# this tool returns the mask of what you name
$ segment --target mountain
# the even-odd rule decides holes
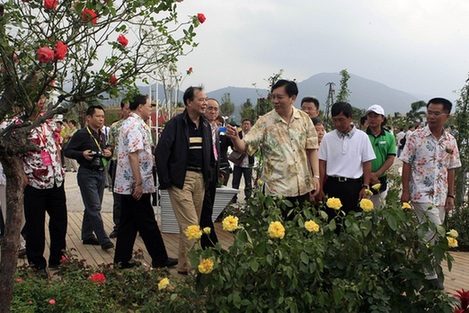
[[[406,92],[391,88],[381,83],[361,77],[356,75],[350,74],[350,78],[348,82],[348,88],[351,92],[349,99],[349,103],[358,108],[365,109],[374,104],[378,104],[382,106],[387,114],[392,114],[396,112],[404,113],[409,111],[411,103],[421,100],[416,96]],[[298,83],[299,93],[297,104],[298,107],[302,97],[309,95],[316,96],[319,100],[321,105],[325,103],[327,98],[328,88],[327,83],[331,82],[335,83],[336,96],[340,88],[340,73],[322,73],[313,76],[303,81]]]
[[[351,93],[349,97],[349,101],[353,106],[364,110],[373,104],[378,104],[382,106],[387,114],[392,114],[396,112],[405,113],[409,111],[411,103],[421,100],[425,101],[431,97],[416,96],[406,92],[392,88],[376,81],[370,80],[350,73],[350,78],[348,82],[348,87]],[[335,83],[336,96],[340,88],[340,73],[321,73],[312,76],[302,82],[297,82],[299,90],[299,94],[295,104],[296,107],[300,107],[301,99],[306,96],[315,96],[320,102],[320,109],[324,111],[327,98],[328,88],[327,83],[331,82]],[[267,96],[269,90],[265,89],[248,88],[228,86],[214,91],[207,92],[207,96],[216,99],[220,101],[224,94],[229,93],[231,100],[235,105],[235,112],[232,116],[237,120],[240,118],[239,111],[241,105],[248,99],[255,105],[258,98]],[[158,97],[162,102],[164,98],[162,85],[158,85]],[[144,94],[148,94],[148,87],[139,87]],[[183,91],[179,95],[179,101],[182,102]],[[155,93],[155,89],[153,85],[153,93]]]

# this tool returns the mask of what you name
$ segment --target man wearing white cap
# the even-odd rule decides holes
[[[381,205],[384,205],[387,192],[387,171],[393,164],[396,153],[396,144],[394,135],[382,126],[386,124],[386,119],[384,109],[379,105],[375,104],[370,106],[366,112],[366,116],[368,124],[368,128],[366,130],[376,156],[376,159],[372,160],[372,171],[370,181],[371,190],[373,194],[371,198],[375,208]]]

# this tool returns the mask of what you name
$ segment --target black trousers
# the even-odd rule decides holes
[[[358,205],[359,199],[359,195],[362,188],[362,181],[360,180],[348,181],[344,182],[340,182],[334,179],[327,179],[327,180],[324,186],[324,192],[329,198],[332,197],[339,198],[343,206],[342,206],[341,210],[347,213],[351,211],[358,211],[359,209]],[[328,213],[330,219],[335,216],[337,212],[332,209],[326,208],[326,212]]]
[[[214,202],[215,201],[216,187],[216,181],[214,178],[209,184],[205,191],[204,199],[199,224],[202,229],[206,227],[210,227],[211,231],[209,235],[203,234],[201,238],[201,247],[204,249],[208,247],[213,247],[218,241],[218,239],[215,231],[214,226],[212,219]]]
[[[49,266],[59,266],[63,254],[62,250],[66,248],[67,217],[66,198],[64,188],[64,184],[59,187],[55,186],[50,189],[38,189],[28,185],[24,191],[24,205],[26,225],[25,223],[27,259],[30,265],[38,269],[42,269],[46,267],[46,261],[43,255],[45,247],[45,213],[47,212],[50,218],[49,223],[50,247]]]
[[[150,200],[151,194],[143,194],[139,201],[129,195],[121,195],[121,199],[122,203],[120,221],[114,259],[114,263],[120,263],[125,266],[131,259],[137,232],[139,232],[142,238],[146,248],[149,254],[152,258],[152,267],[164,265],[167,261],[168,257],[164,242],[155,218],[153,208]]]

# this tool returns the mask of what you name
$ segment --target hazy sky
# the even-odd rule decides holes
[[[187,16],[203,12],[208,20],[196,29],[199,46],[189,55],[180,59],[179,68],[181,72],[193,66],[193,74],[186,78],[181,87],[203,84],[208,92],[228,86],[249,87],[255,82],[259,88],[267,88],[266,78],[284,68],[284,78],[302,81],[315,74],[326,72],[337,72],[346,68],[350,73],[383,83],[390,87],[418,95],[443,96],[453,100],[459,97],[453,91],[458,90],[464,85],[469,73],[469,0],[395,0],[391,1],[361,0],[234,0],[184,0],[179,6],[178,13],[182,21]]]

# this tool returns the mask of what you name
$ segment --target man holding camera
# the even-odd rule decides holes
[[[113,154],[106,144],[105,137],[101,131],[104,124],[105,116],[104,109],[100,106],[90,106],[86,112],[86,118],[87,126],[77,131],[70,140],[65,150],[65,156],[77,160],[80,165],[77,176],[78,185],[79,185],[85,209],[83,219],[81,236],[84,244],[95,245],[100,245],[103,250],[114,248],[114,244],[110,240],[104,229],[101,213],[101,209],[105,184],[105,168],[108,160]]]

